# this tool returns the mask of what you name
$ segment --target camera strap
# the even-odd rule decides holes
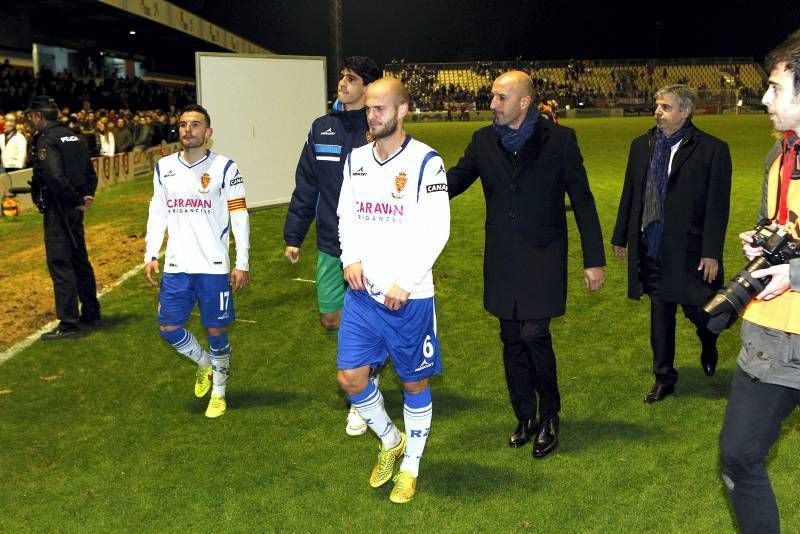
[[[778,216],[778,224],[785,225],[788,219],[788,204],[787,200],[789,187],[793,174],[796,169],[796,160],[800,153],[797,148],[800,146],[800,139],[794,131],[787,131],[784,136],[783,145],[783,156],[780,183],[780,188]]]

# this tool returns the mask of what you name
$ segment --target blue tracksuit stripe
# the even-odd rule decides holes
[[[342,145],[320,144],[316,144],[314,148],[316,154],[331,154],[340,155],[342,151]]]
[[[296,183],[284,225],[284,239],[287,244],[298,246],[302,244],[312,223],[316,218],[317,234],[317,248],[325,253],[338,257],[341,253],[338,236],[338,218],[336,212],[346,158],[352,149],[366,144],[368,127],[364,111],[334,111],[315,120],[311,126],[307,142],[300,155],[295,174]]]

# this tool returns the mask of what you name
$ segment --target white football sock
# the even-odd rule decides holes
[[[212,394],[224,396],[226,388],[227,380],[229,375],[230,359],[230,353],[218,355],[211,354],[212,380]]]
[[[209,367],[211,364],[209,354],[201,346],[193,334],[184,328],[180,328],[173,331],[161,331],[161,336],[168,342],[181,354],[195,362],[201,367]]]
[[[384,449],[389,449],[398,445],[400,441],[400,433],[389,417],[384,407],[384,402],[381,392],[377,389],[372,381],[368,381],[367,388],[362,392],[350,397],[351,402],[370,429],[380,438]]]
[[[423,392],[416,394],[405,393],[404,412],[404,421],[407,441],[403,460],[400,467],[400,471],[407,471],[417,478],[419,469],[419,465],[430,430],[432,415],[432,406],[430,388],[426,388]]]

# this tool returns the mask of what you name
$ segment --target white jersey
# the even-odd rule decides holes
[[[157,258],[163,242],[165,229],[169,235],[163,272],[183,273],[227,274],[230,270],[229,239],[232,232],[236,243],[236,269],[248,272],[249,238],[249,217],[246,207],[243,179],[234,161],[209,151],[202,159],[190,165],[181,158],[181,152],[161,158],[156,165],[153,179],[154,193],[150,204],[147,228],[145,263]]]
[[[401,148],[384,162],[379,162],[374,151],[374,142],[355,149],[349,155],[343,170],[343,183],[337,209],[343,266],[361,262],[368,289],[375,300],[383,302],[385,294],[393,284],[411,293],[410,299],[430,298],[434,295],[432,266],[449,238],[450,216],[446,174],[441,157],[426,144],[407,137]]]

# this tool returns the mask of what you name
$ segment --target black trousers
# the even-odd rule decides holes
[[[653,372],[657,383],[669,386],[675,384],[678,378],[678,371],[674,368],[675,350],[675,338],[677,303],[665,301],[661,297],[661,266],[660,262],[643,254],[640,260],[641,277],[645,292],[649,295],[651,307],[650,326],[650,339],[653,356]],[[684,314],[694,325],[703,351],[714,351],[718,335],[711,332],[706,328],[707,319],[700,305],[681,304]]]
[[[781,424],[800,403],[800,390],[757,381],[737,367],[733,380],[723,425],[720,436],[720,446],[723,475],[740,529],[744,534],[755,533],[780,533],[779,514],[775,497],[767,472],[767,458],[770,449],[780,436]]]
[[[60,322],[60,327],[64,329],[77,329],[80,317],[89,320],[99,318],[100,308],[97,297],[95,275],[89,260],[84,237],[83,212],[73,208],[67,208],[50,205],[44,213],[44,237],[48,268],[53,282],[56,315]],[[80,300],[81,307],[80,316],[78,305]]]
[[[515,415],[519,421],[536,420],[538,395],[539,422],[545,421],[560,412],[560,395],[557,384],[556,361],[549,326],[550,319],[520,320],[510,320],[500,319],[500,336],[503,343],[503,354],[506,379],[511,402]]]

